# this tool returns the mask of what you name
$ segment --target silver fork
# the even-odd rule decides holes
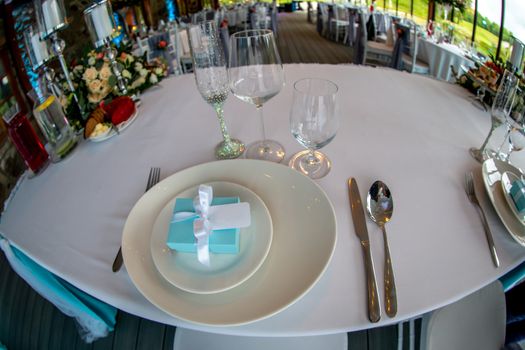
[[[467,195],[469,199],[479,210],[487,241],[494,265],[499,268],[499,261],[496,250],[493,238],[482,207],[480,205],[477,197],[475,192],[474,181],[474,177],[472,172],[468,172],[465,176],[465,188]]]
[[[160,178],[160,168],[158,167],[152,167],[149,174],[146,188],[145,192],[146,192],[152,187],[159,182]],[[119,249],[112,266],[112,271],[115,272],[119,271],[123,263],[123,260],[121,247],[119,247]]]

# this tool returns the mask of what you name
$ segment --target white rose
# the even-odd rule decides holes
[[[91,81],[97,78],[98,74],[98,73],[96,69],[97,68],[91,67],[87,69],[86,70],[83,75],[83,79],[87,82],[89,83]]]
[[[104,65],[101,70],[100,69],[99,75],[102,80],[108,80],[112,73],[109,67],[105,65]]]
[[[95,65],[96,60],[95,59],[94,57],[90,57],[88,60],[88,65],[92,66]]]
[[[145,77],[148,73],[149,72],[145,69],[141,69],[139,72],[139,74],[141,77]]]
[[[143,67],[141,63],[140,62],[136,62],[134,66],[134,69],[138,71],[142,69]]]
[[[144,77],[140,77],[134,81],[131,85],[131,88],[134,89],[139,87],[145,83],[145,79]]]
[[[149,82],[152,84],[156,84],[158,81],[158,79],[156,75],[155,74],[151,74],[153,75],[150,75]]]
[[[154,73],[159,76],[162,75],[163,75],[163,69],[159,67],[160,68],[155,68]]]
[[[102,95],[98,94],[88,94],[88,101],[91,103],[97,103],[101,101],[102,99]]]
[[[122,76],[127,79],[131,79],[132,75],[131,74],[128,70],[124,69],[122,72]]]
[[[89,82],[88,87],[91,93],[96,94],[100,93],[100,92],[103,88],[101,81],[97,79],[96,79]]]

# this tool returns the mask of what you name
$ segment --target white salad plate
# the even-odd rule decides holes
[[[111,127],[104,133],[95,137],[90,137],[87,139],[93,142],[101,142],[109,139],[121,132],[125,130],[126,128],[132,124],[138,115],[139,114],[137,106],[135,106],[135,110],[131,116],[125,121],[115,126],[115,128],[111,128]],[[118,132],[114,129],[117,128]]]
[[[178,172],[161,181],[142,196],[131,210],[124,226],[122,241],[122,251],[125,265],[131,279],[140,292],[152,303],[165,312],[180,319],[195,323],[209,325],[240,325],[263,319],[275,314],[289,306],[310,290],[324,273],[332,257],[336,242],[336,220],[333,207],[326,194],[316,183],[289,167],[264,161],[250,160],[224,160],[198,165]],[[224,181],[238,184],[249,189],[258,195],[268,208],[273,223],[273,236],[270,250],[261,267],[247,280],[235,287],[223,292],[210,294],[191,293],[175,287],[157,271],[151,253],[151,243],[153,227],[160,212],[178,194],[190,187],[216,181]]]
[[[502,174],[501,180],[501,184],[504,197],[508,205],[512,212],[519,221],[525,226],[525,215],[520,215],[517,209],[511,194],[511,188],[514,181],[520,181],[520,176],[512,172],[508,171]]]
[[[272,238],[272,221],[268,210],[264,203],[256,194],[245,187],[230,182],[213,182],[205,184],[213,187],[213,197],[239,197],[240,201],[250,203],[251,226],[241,229],[239,235],[239,254],[216,254],[210,253],[210,266],[203,265],[198,260],[196,253],[185,253],[170,249],[167,245],[167,235],[172,217],[176,198],[194,198],[198,192],[198,186],[194,186],[179,193],[161,211],[154,223],[151,239],[151,254],[156,267],[163,277],[175,286],[183,290],[194,293],[207,294],[221,292],[232,288],[242,283],[255,273],[264,261],[270,249]]]
[[[482,176],[485,187],[490,200],[497,214],[513,239],[520,244],[525,246],[525,225],[516,217],[508,203],[501,185],[502,176],[506,171],[518,175],[522,174],[521,170],[508,163],[495,159],[487,159],[482,166]]]

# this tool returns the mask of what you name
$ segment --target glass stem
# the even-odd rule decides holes
[[[224,119],[223,107],[223,103],[216,103],[215,105],[214,103],[214,108],[218,117],[221,131],[225,144],[230,145],[231,141]]]
[[[262,136],[262,140],[265,141],[266,139],[265,125],[263,115],[262,105],[258,105],[257,107],[256,105],[257,111],[258,109],[261,124]]]
[[[491,137],[493,133],[496,128],[493,124],[487,137],[483,143],[479,150],[481,154],[482,153],[484,152],[489,140]]]
[[[507,125],[507,130],[504,138],[503,141],[499,147],[497,151],[497,154],[500,154],[503,147],[506,143],[509,138],[511,130],[512,129],[508,126]],[[510,143],[510,140],[509,141]]]
[[[313,149],[308,149],[309,152],[306,158],[306,160],[309,166],[313,166],[318,164],[320,162],[318,158],[316,157],[315,152]]]

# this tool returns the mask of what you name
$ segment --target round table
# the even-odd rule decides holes
[[[334,140],[323,149],[333,162],[333,168],[329,175],[317,182],[326,192],[334,207],[337,220],[337,243],[333,257],[325,273],[313,288],[297,302],[270,318],[238,327],[210,327],[184,322],[162,312],[147,301],[134,286],[124,268],[115,275],[110,268],[121,241],[122,230],[128,213],[142,194],[150,166],[160,166],[162,178],[188,167],[213,160],[213,148],[221,139],[217,120],[211,107],[206,104],[197,91],[192,74],[167,79],[143,95],[138,118],[121,134],[101,143],[82,142],[69,158],[48,168],[41,175],[23,182],[3,216],[0,226],[2,234],[41,265],[83,290],[127,312],[164,323],[212,332],[243,335],[279,336],[324,334],[357,330],[400,322],[456,301],[495,280],[525,260],[525,250],[511,239],[484,194],[480,199],[486,210],[501,262],[500,269],[493,266],[478,214],[465,195],[463,185],[465,171],[474,170],[480,176],[480,166],[468,154],[468,147],[480,145],[489,130],[489,115],[469,103],[467,91],[457,86],[424,77],[393,70],[347,65],[285,65],[286,87],[264,106],[267,136],[284,144],[288,157],[302,148],[290,134],[288,117],[291,104],[293,82],[303,77],[314,76],[330,79],[339,86],[340,128]],[[355,176],[364,199],[368,187],[379,178],[390,187],[395,202],[393,217],[387,228],[398,294],[398,315],[392,319],[384,316],[378,324],[370,323],[367,316],[366,281],[360,242],[355,235],[348,202],[347,179]],[[226,103],[225,114],[230,134],[248,143],[260,138],[261,132],[255,108],[231,96]],[[383,243],[380,231],[371,221],[367,221],[380,296],[383,305]],[[512,157],[519,164],[524,164],[522,153]]]
[[[456,71],[461,71],[460,67],[464,65],[467,69],[475,66],[475,62],[466,57],[463,52],[458,46],[446,43],[439,44],[425,39],[418,39],[418,57],[425,62],[428,62],[431,76],[435,77],[441,80],[449,81],[452,77],[451,66],[455,67]]]

